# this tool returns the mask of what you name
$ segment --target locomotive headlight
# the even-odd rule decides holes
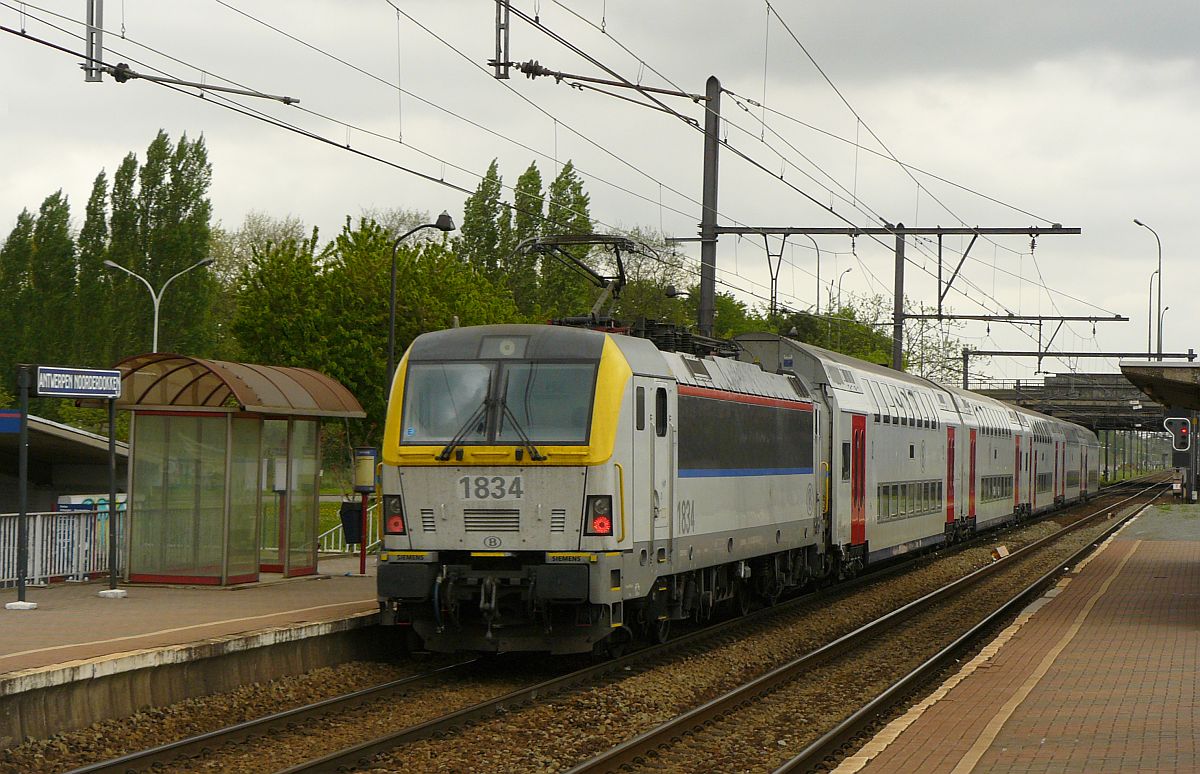
[[[609,495],[589,495],[585,502],[585,527],[584,531],[586,535],[603,536],[613,536],[612,497]]]
[[[407,534],[401,499],[400,495],[384,495],[383,500],[384,534],[401,535]]]

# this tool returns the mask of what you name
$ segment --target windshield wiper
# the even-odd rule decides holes
[[[493,403],[491,384],[491,375],[489,374],[487,387],[483,401],[469,417],[447,444],[435,458],[440,461],[448,461],[455,449],[461,444],[473,427],[480,421],[486,422],[486,418]]]
[[[528,451],[532,461],[543,461],[548,458],[539,452],[532,442],[512,411],[508,406],[506,401],[508,382],[508,374],[506,373],[499,400],[501,411],[501,428],[504,416],[508,418],[522,443],[523,447]]]

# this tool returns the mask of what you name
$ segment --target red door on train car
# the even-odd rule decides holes
[[[1021,463],[1021,439],[1020,435],[1015,435],[1015,464],[1013,488],[1014,500],[1014,510],[1018,510],[1020,503],[1020,485]]]
[[[1037,479],[1038,463],[1038,453],[1031,442],[1030,447],[1030,452],[1032,456],[1032,474],[1030,478],[1031,509],[1036,509],[1037,505],[1038,477]]]
[[[977,439],[977,431],[973,428],[970,432],[969,455],[969,488],[968,517],[974,519],[976,515],[976,461]]]
[[[1060,466],[1060,443],[1056,441],[1055,443],[1054,470],[1054,493],[1056,499],[1059,496]]]
[[[851,460],[851,532],[850,541],[852,545],[860,545],[866,541],[865,526],[865,472],[866,454],[865,450],[866,420],[865,415],[852,415]]]
[[[955,520],[955,446],[955,428],[947,426],[947,451],[946,522],[952,524]]]

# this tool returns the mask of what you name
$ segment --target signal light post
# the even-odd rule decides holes
[[[1171,434],[1173,449],[1181,452],[1190,450],[1191,446],[1191,440],[1190,436],[1191,426],[1191,422],[1189,418],[1172,417],[1164,419],[1164,427]]]

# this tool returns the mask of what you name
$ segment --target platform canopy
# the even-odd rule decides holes
[[[340,383],[316,371],[306,368],[259,365],[205,359],[166,353],[147,353],[126,358],[115,365],[122,375],[122,394],[117,403],[118,408],[137,410],[243,412],[298,417],[339,417],[360,418],[366,415],[356,398]]]
[[[1200,364],[1192,363],[1157,361],[1121,361],[1120,368],[1125,377],[1143,392],[1159,403],[1172,408],[1195,410],[1200,409]]]

